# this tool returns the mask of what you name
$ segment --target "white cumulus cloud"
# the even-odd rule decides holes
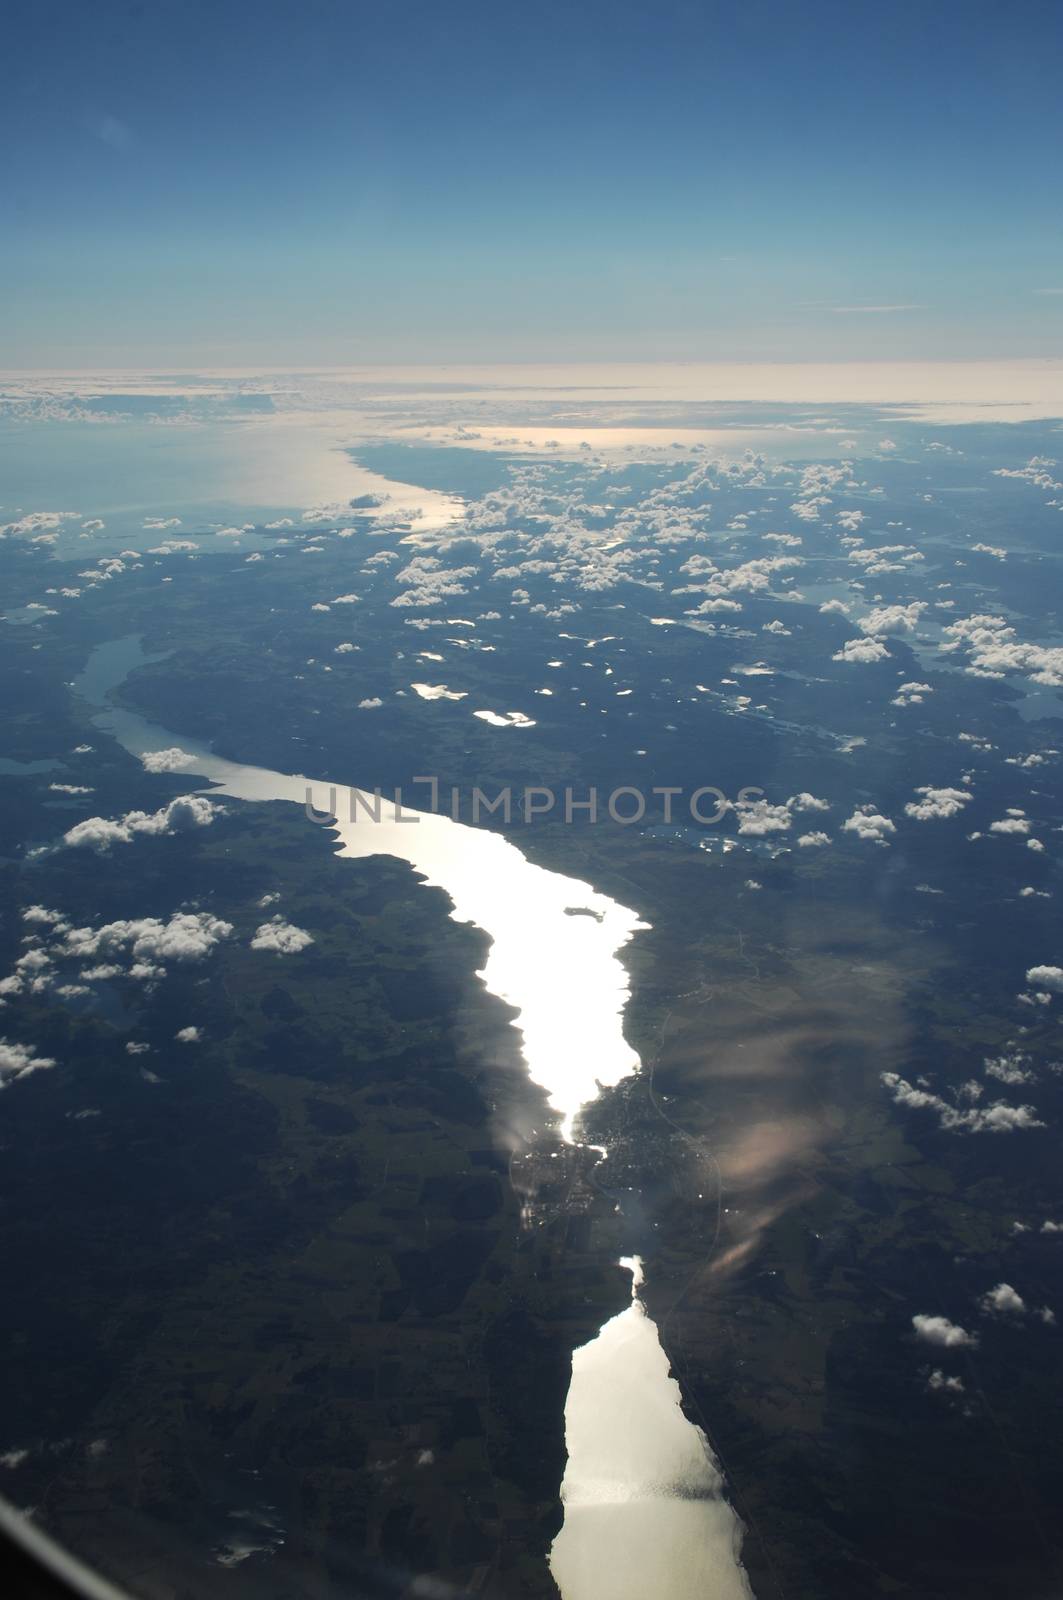
[[[41,1057],[36,1054],[35,1048],[16,1042],[0,1039],[0,1088],[6,1087],[18,1078],[25,1076],[34,1071],[55,1067],[54,1059]]]
[[[854,833],[861,840],[883,845],[888,844],[888,836],[896,833],[896,827],[892,820],[877,812],[870,804],[856,810],[843,824],[843,830]]]
[[[195,758],[178,747],[142,753],[140,758],[145,770],[151,773],[165,773],[183,770],[192,764]]]
[[[279,954],[288,954],[295,953],[314,943],[313,937],[309,932],[290,923],[278,914],[257,928],[250,942],[251,949],[270,951]]]
[[[1025,1302],[1012,1286],[1004,1282],[1000,1282],[983,1296],[979,1303],[983,1310],[989,1313],[1021,1316],[1025,1314],[1026,1308]]]
[[[912,1325],[917,1337],[925,1342],[947,1348],[973,1347],[978,1343],[977,1336],[944,1316],[921,1313],[912,1317]]]
[[[831,659],[845,663],[870,664],[889,657],[889,651],[879,640],[868,637],[846,641],[840,651],[834,653]]]
[[[904,808],[907,816],[919,821],[947,818],[958,814],[973,796],[965,790],[948,787],[936,788],[932,786],[923,786],[916,789],[916,793],[923,798],[917,801],[907,803]]]
[[[165,835],[211,825],[217,815],[224,814],[224,808],[201,795],[186,795],[177,797],[155,813],[131,812],[119,819],[94,817],[77,824],[63,835],[63,843],[72,848],[87,847],[103,852],[115,844],[128,844],[138,835]]]
[[[1026,970],[1026,983],[1031,986],[1049,990],[1058,993],[1063,993],[1063,968],[1055,965],[1038,965]]]

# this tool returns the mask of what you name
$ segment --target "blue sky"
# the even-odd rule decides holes
[[[0,366],[348,364],[364,360],[815,359],[1063,354],[1063,223],[1059,198],[1063,13],[1055,3],[811,4],[537,4],[367,5],[337,0],[16,0],[6,13],[0,192]]]

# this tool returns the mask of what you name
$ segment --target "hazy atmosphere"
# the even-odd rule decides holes
[[[532,9],[472,3],[375,8],[334,1],[153,0],[134,6],[14,0],[4,30],[11,72],[3,100],[5,365],[23,367],[349,364],[363,361],[896,359],[1060,354],[1063,284],[1058,186],[1059,15],[1044,4],[785,4],[541,5]]]

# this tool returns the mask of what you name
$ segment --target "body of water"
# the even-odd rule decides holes
[[[301,522],[307,512],[330,512],[327,521],[341,522],[352,515],[351,500],[380,502],[362,508],[359,514],[404,520],[420,532],[444,527],[462,511],[459,497],[395,481],[357,465],[346,446],[345,428],[281,416],[245,420],[159,424],[123,419],[96,422],[0,420],[0,465],[5,491],[0,523],[35,513],[65,513],[55,530],[54,552],[63,557],[116,553],[125,543],[142,552],[166,540],[191,538],[215,528],[284,519]],[[257,543],[245,534],[243,549]]]
[[[722,1478],[704,1434],[681,1413],[679,1392],[654,1326],[636,1294],[642,1268],[633,1260],[633,1305],[606,1324],[593,1342],[576,1351],[566,1413],[567,1469],[562,1488],[566,1520],[553,1548],[552,1567],[564,1600],[739,1600],[750,1593],[738,1557],[742,1527],[722,1492]],[[335,785],[340,814],[333,825],[342,858],[395,855],[449,895],[455,920],[477,924],[492,940],[481,976],[488,990],[514,1007],[529,1076],[546,1090],[566,1138],[574,1138],[580,1107],[639,1068],[639,1059],[622,1034],[629,978],[617,954],[645,924],[634,912],[582,882],[536,866],[503,836],[430,813],[403,811],[381,800],[378,822],[358,810],[358,821],[345,820],[348,791]],[[330,806],[330,782],[230,762],[203,745],[113,704],[107,697],[130,673],[148,660],[135,636],[97,647],[75,688],[97,711],[93,722],[135,755],[177,746],[193,758],[188,770],[211,780],[213,793],[248,801],[285,801],[304,806],[308,788],[319,810]],[[365,806],[376,807],[375,797],[361,792]]]
[[[752,1594],[739,1559],[741,1525],[725,1496],[722,1474],[704,1433],[683,1415],[678,1387],[654,1325],[637,1295],[643,1269],[637,1257],[620,1262],[632,1271],[632,1305],[605,1324],[595,1339],[575,1352],[564,1420],[568,1458],[562,1489],[564,1523],[551,1551],[551,1568],[564,1600],[748,1600]]]

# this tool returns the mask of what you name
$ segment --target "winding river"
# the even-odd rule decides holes
[[[704,1434],[682,1414],[679,1391],[656,1331],[637,1294],[642,1266],[632,1259],[632,1304],[575,1353],[565,1416],[568,1459],[562,1490],[566,1520],[553,1545],[550,1565],[565,1600],[739,1600],[750,1593],[739,1557],[742,1528],[723,1492],[723,1477]],[[331,781],[341,799],[334,824],[339,857],[396,856],[449,896],[454,920],[476,924],[492,941],[480,976],[488,990],[516,1009],[523,1058],[532,1081],[543,1087],[569,1141],[581,1106],[640,1068],[638,1057],[624,1038],[622,1020],[630,986],[618,953],[644,924],[636,913],[580,881],[536,866],[502,835],[380,801],[378,821],[366,813],[377,801],[364,791],[354,820],[348,819],[348,794]],[[93,723],[134,755],[178,747],[191,758],[185,770],[210,781],[212,792],[245,801],[306,803],[308,789],[320,811],[329,809],[330,782],[239,764],[114,704],[110,693],[150,658],[136,636],[98,646],[74,688],[94,709]]]

